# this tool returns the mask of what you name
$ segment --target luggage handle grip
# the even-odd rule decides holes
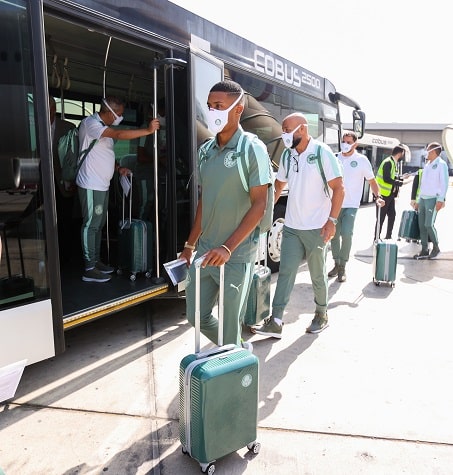
[[[205,254],[195,260],[194,263],[196,272],[195,281],[195,353],[200,353],[200,322],[201,318],[200,311],[200,267],[204,260]],[[223,346],[224,306],[224,264],[219,267],[219,287],[218,310],[218,345],[219,347]]]

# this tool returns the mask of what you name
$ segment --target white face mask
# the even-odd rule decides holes
[[[228,114],[239,102],[243,96],[243,90],[239,97],[233,103],[229,108],[225,110],[209,109],[207,116],[207,124],[209,129],[215,134],[220,133],[224,128],[228,122]]]
[[[123,118],[123,116],[118,116],[109,105],[105,99],[102,99],[102,101],[107,108],[112,112],[115,118],[112,124],[110,125],[117,126],[122,122]]]
[[[294,140],[294,134],[302,125],[303,124],[299,124],[299,126],[298,126],[291,132],[282,133],[281,137],[285,147],[288,148],[293,148]]]
[[[340,146],[342,153],[349,153],[351,150],[353,146],[353,144],[345,143],[347,142],[342,142],[340,145]]]

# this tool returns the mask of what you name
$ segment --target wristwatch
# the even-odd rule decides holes
[[[329,216],[328,219],[329,220],[332,222],[333,222],[334,225],[337,225],[338,221],[337,219],[331,216]]]

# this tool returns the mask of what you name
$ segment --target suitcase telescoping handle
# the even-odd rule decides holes
[[[200,322],[201,318],[200,309],[200,268],[205,257],[204,255],[194,261],[196,273],[195,280],[195,353],[200,353]],[[224,312],[224,265],[219,266],[219,287],[218,310],[218,345],[219,347],[223,346],[223,334]]]
[[[381,211],[381,207],[377,204],[376,203],[377,209],[376,227],[375,236],[375,242],[377,243],[379,240],[380,229],[381,225],[380,221]]]
[[[132,172],[129,173],[129,174],[122,176],[124,179],[128,180],[129,186],[129,217],[127,223],[125,220],[125,207],[126,195],[122,189],[122,218],[121,229],[128,228],[130,227],[132,220]]]

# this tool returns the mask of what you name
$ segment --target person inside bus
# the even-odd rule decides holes
[[[70,121],[64,120],[57,116],[55,99],[49,94],[49,106],[51,130],[54,177],[55,183],[55,196],[57,216],[57,226],[60,258],[60,262],[66,262],[74,256],[74,249],[79,245],[75,239],[78,233],[74,227],[74,223],[75,197],[77,188],[74,183],[64,182],[61,177],[61,165],[58,153],[58,143],[60,138],[76,126]]]
[[[335,236],[337,221],[344,197],[343,173],[339,160],[328,146],[310,136],[306,117],[301,113],[291,113],[282,122],[282,139],[289,152],[285,150],[282,155],[275,183],[275,203],[287,185],[289,190],[281,244],[279,276],[272,304],[272,314],[261,327],[253,329],[254,333],[280,339],[282,332],[284,311],[289,301],[301,261],[306,257],[314,294],[315,315],[306,333],[319,333],[328,327],[328,283],[326,269],[327,243]]]
[[[420,176],[420,183],[418,192],[416,192],[416,200],[413,208],[418,211],[418,220],[420,231],[420,239],[422,248],[420,252],[414,255],[414,259],[436,259],[440,253],[437,231],[434,225],[438,213],[445,205],[445,200],[449,182],[448,165],[440,156],[443,147],[438,142],[433,142],[427,145],[427,151],[426,164]],[[431,252],[429,252],[428,245],[428,240],[432,240],[433,246]]]
[[[341,151],[337,156],[343,168],[343,175],[345,195],[339,216],[335,234],[331,242],[331,249],[334,262],[334,266],[328,273],[328,277],[337,277],[338,282],[342,282],[346,281],[345,267],[348,261],[352,245],[352,240],[356,215],[359,208],[363,190],[364,179],[368,181],[373,194],[377,197],[376,204],[383,206],[384,202],[379,196],[379,187],[375,178],[370,161],[366,156],[356,151],[357,145],[357,136],[355,132],[347,131],[342,135]]]
[[[396,216],[395,200],[398,195],[400,187],[406,183],[404,176],[399,173],[399,167],[398,162],[405,159],[406,146],[401,144],[394,147],[391,155],[383,160],[380,165],[376,176],[376,180],[379,186],[380,193],[380,197],[384,200],[384,204],[381,208],[380,213],[380,220],[378,223],[378,208],[376,208],[376,217],[375,236],[380,237],[381,232],[385,218],[387,217],[387,231],[384,239],[392,239],[392,234]]]
[[[197,257],[204,256],[200,271],[201,289],[200,309],[202,333],[214,343],[218,343],[218,321],[212,313],[219,291],[219,266],[225,264],[224,273],[225,282],[224,293],[225,302],[223,343],[241,345],[251,350],[251,343],[241,341],[242,322],[246,309],[247,298],[252,281],[260,231],[258,225],[265,214],[268,200],[268,187],[272,186],[273,178],[267,148],[261,140],[246,135],[239,123],[244,107],[244,92],[238,83],[227,80],[215,84],[210,90],[207,101],[208,108],[207,115],[209,129],[217,135],[208,150],[199,148],[198,171],[201,185],[199,199],[194,222],[180,257],[186,260],[190,266],[186,286],[186,311],[189,322],[194,326],[195,316],[195,266],[189,264],[197,247]],[[237,146],[244,140],[248,142],[249,160],[248,191],[244,188],[237,161]]]
[[[85,150],[95,138],[97,141],[82,164],[76,179],[83,220],[81,229],[82,249],[85,269],[81,280],[88,282],[106,282],[110,280],[110,274],[114,271],[113,267],[101,262],[100,253],[102,230],[106,222],[110,182],[116,169],[121,176],[130,173],[129,169],[118,166],[115,159],[114,140],[131,140],[152,134],[159,129],[159,122],[157,118],[150,120],[147,128],[127,129],[121,129],[115,128],[122,122],[125,105],[123,101],[116,97],[110,96],[102,99],[100,110],[82,121],[79,127],[80,150]]]

